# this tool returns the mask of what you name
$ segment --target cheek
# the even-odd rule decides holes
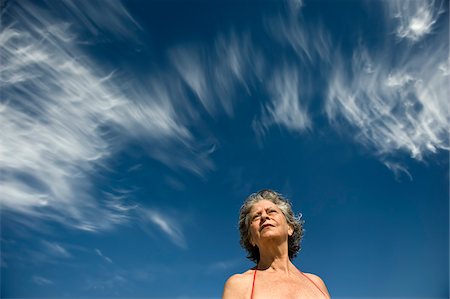
[[[250,243],[254,246],[258,243],[259,237],[259,232],[255,230],[251,229],[249,232],[249,237]]]
[[[259,231],[259,225],[252,225],[250,228],[251,235],[253,236],[257,235],[257,234]]]
[[[255,228],[255,225],[252,223],[249,228],[250,241],[251,240],[253,240],[253,238],[255,235],[257,231]]]

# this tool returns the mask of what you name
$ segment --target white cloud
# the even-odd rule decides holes
[[[241,259],[229,259],[227,260],[217,261],[210,264],[207,268],[206,272],[209,273],[215,273],[219,271],[228,271],[233,268],[237,267],[241,262]]]
[[[301,132],[311,127],[312,124],[307,112],[306,104],[302,102],[301,96],[302,92],[302,88],[308,86],[305,84],[301,84],[298,72],[295,68],[287,67],[283,70],[274,72],[273,77],[268,85],[270,97],[270,101],[263,106],[263,110],[260,122],[256,121],[253,123],[255,130],[260,131],[266,129],[272,125],[276,124],[285,127],[289,130],[296,132]]]
[[[405,38],[412,41],[417,41],[429,34],[433,32],[433,28],[441,12],[439,3],[433,0],[413,1],[391,0],[393,1],[382,1],[387,7],[388,13],[390,18],[395,19],[396,22],[390,23],[396,26],[395,31],[396,35],[400,38]]]
[[[99,249],[95,249],[96,254],[101,257],[106,261],[109,263],[113,263],[111,259],[108,257],[103,255],[103,254]]]
[[[28,215],[20,218],[21,223],[36,228],[36,219],[56,221],[68,226],[88,231],[95,231],[112,228],[117,224],[128,221],[132,207],[127,206],[123,197],[117,196],[94,197],[91,193],[93,189],[92,178],[108,168],[107,161],[130,140],[139,140],[150,156],[175,169],[186,169],[200,175],[213,166],[207,155],[197,148],[190,132],[184,124],[188,119],[182,121],[173,104],[179,94],[176,88],[157,77],[144,85],[132,84],[133,79],[122,74],[107,74],[77,47],[77,35],[70,23],[61,23],[55,15],[55,11],[44,10],[28,2],[8,3],[8,11],[3,15],[4,25],[0,33],[0,47],[2,62],[0,73],[0,86],[3,98],[0,107],[0,119],[3,129],[0,139],[0,166],[2,170],[0,198],[4,209]],[[85,25],[90,30],[106,27],[122,35],[126,34],[124,21],[130,20],[120,3],[113,1],[95,12],[95,4],[89,8],[74,7],[71,1],[62,1],[60,14],[75,15],[73,21],[78,26]],[[102,13],[102,18],[95,18],[94,13]],[[84,3],[82,7],[91,5]]]
[[[145,220],[149,221],[153,224],[170,239],[173,243],[181,248],[186,248],[187,246],[186,240],[181,228],[181,224],[174,218],[155,210],[151,209],[142,209],[142,214]]]
[[[32,25],[39,21],[39,29],[47,32],[66,41],[75,36],[68,36],[64,31],[70,28],[93,38],[88,38],[88,42],[95,42],[117,39],[138,42],[139,38],[138,35],[141,27],[129,13],[121,1],[116,1],[106,2],[99,0],[85,1],[61,0],[59,1],[47,1],[37,4],[32,1],[21,1],[21,3],[14,3],[15,14],[25,23]],[[32,16],[38,16],[38,20],[32,18]],[[58,25],[54,24],[53,21],[58,21]],[[28,19],[23,21],[22,18]],[[81,42],[87,42],[86,40]]]
[[[399,180],[403,174],[404,175],[406,175],[412,182],[412,176],[408,170],[407,169],[407,168],[398,163],[388,162],[384,162],[385,166],[393,172],[397,180]]]
[[[93,291],[100,292],[109,290],[113,289],[117,291],[116,294],[123,295],[123,293],[127,293],[128,288],[124,287],[129,284],[127,276],[123,275],[122,271],[114,271],[108,272],[100,273],[94,276],[87,275],[87,280],[86,278],[84,289],[87,291]]]
[[[211,117],[216,117],[224,113],[229,117],[233,116],[235,107],[234,106],[237,99],[236,92],[238,88],[243,88],[247,93],[251,92],[249,86],[256,77],[260,77],[262,73],[263,63],[261,53],[254,48],[250,34],[238,34],[231,32],[232,33],[219,35],[216,39],[213,46],[187,45],[181,45],[171,50],[170,55],[171,62],[178,74],[206,111]]]
[[[328,35],[319,24],[313,30],[302,23],[302,19],[293,13],[284,18],[268,20],[266,24],[275,40],[288,47],[297,55],[297,62],[268,74],[267,59],[254,46],[250,35],[231,34],[218,37],[212,47],[188,46],[175,47],[169,56],[174,68],[163,75],[155,74],[141,82],[122,73],[105,73],[99,65],[79,50],[78,30],[84,30],[97,38],[106,32],[119,39],[135,38],[139,27],[120,2],[87,1],[80,4],[65,0],[46,3],[48,10],[25,1],[9,3],[0,37],[2,65],[0,81],[3,97],[0,107],[0,120],[4,129],[0,137],[0,166],[2,170],[0,199],[4,208],[30,216],[28,224],[33,227],[35,218],[57,221],[69,226],[88,231],[107,229],[128,221],[137,207],[125,204],[126,197],[119,194],[107,194],[100,199],[92,195],[92,178],[108,168],[108,161],[130,140],[138,140],[149,155],[172,169],[185,169],[200,176],[215,166],[209,157],[214,151],[217,141],[211,138],[199,143],[192,127],[202,122],[202,112],[191,103],[190,94],[194,94],[207,113],[214,117],[224,113],[231,118],[237,109],[238,91],[250,93],[254,84],[266,83],[269,99],[261,108],[261,117],[254,121],[255,129],[262,132],[272,125],[282,126],[293,132],[302,132],[312,127],[307,104],[310,76],[296,65],[308,66],[331,63],[332,43]],[[448,93],[448,56],[443,45],[433,45],[420,52],[407,52],[398,65],[389,66],[388,53],[373,55],[361,49],[356,51],[352,62],[348,65],[338,59],[329,83],[326,111],[330,121],[343,120],[356,128],[356,139],[383,155],[406,149],[417,160],[427,153],[448,147],[448,107],[445,100]],[[397,2],[389,6],[405,32],[401,36],[415,40],[431,33],[439,12],[433,2],[402,5]],[[157,212],[148,218],[176,244],[185,244],[184,236],[175,221],[170,222]],[[290,4],[301,6],[304,1],[294,1]]]
[[[220,35],[216,40],[213,49],[215,64],[212,68],[213,77],[211,83],[213,84],[216,96],[225,111],[229,116],[233,116],[236,103],[239,99],[237,91],[241,87],[247,94],[251,93],[250,88],[255,77],[261,77],[264,64],[261,54],[253,45],[252,39],[250,34],[243,34],[239,35],[233,32],[228,35]]]
[[[394,48],[387,48],[382,51],[369,54],[368,50],[362,47],[356,49],[351,63],[347,64],[342,60],[336,59],[336,65],[330,78],[329,88],[325,110],[332,124],[345,123],[350,124],[355,130],[355,139],[373,150],[380,156],[389,156],[401,151],[409,152],[412,158],[422,160],[424,155],[434,153],[440,149],[449,150],[448,126],[450,121],[450,113],[448,100],[449,88],[448,82],[449,77],[443,70],[448,62],[448,51],[442,38],[427,46],[418,50],[409,48],[403,49],[403,55],[393,64],[391,56],[395,55]],[[396,172],[403,172],[409,175],[407,171],[392,164],[386,164],[390,169]]]
[[[297,11],[302,7],[304,6],[304,1],[302,0],[289,0],[287,1],[291,9],[292,9],[296,12]]]
[[[272,17],[265,20],[266,29],[275,42],[274,47],[281,47],[279,51],[286,52],[287,48],[293,51],[294,55],[283,59],[282,67],[274,70],[264,77],[269,97],[269,102],[262,105],[262,114],[252,124],[254,130],[261,136],[267,128],[275,124],[284,127],[293,132],[302,132],[312,128],[312,123],[308,111],[308,104],[313,94],[312,84],[317,78],[312,78],[311,69],[322,71],[328,68],[331,61],[332,45],[331,38],[320,22],[312,25],[304,21],[303,17],[298,12],[302,5],[303,1],[288,1],[289,6],[286,14],[280,14],[276,17]],[[274,60],[273,65],[280,64]]]
[[[292,9],[288,11],[286,16],[281,14],[276,17],[268,18],[266,21],[266,25],[268,32],[278,43],[291,49],[296,53],[297,57],[304,65],[313,66],[319,66],[319,65],[330,61],[332,52],[334,48],[330,36],[321,23],[312,24],[305,22],[302,16],[297,14],[297,9]],[[289,2],[295,4],[295,1]]]
[[[172,62],[176,68],[179,74],[186,84],[187,84],[197,97],[203,106],[209,114],[215,114],[215,107],[209,87],[208,76],[209,78],[208,70],[208,66],[206,63],[206,58],[201,48],[195,49],[180,48],[172,51]]]
[[[44,249],[45,252],[50,255],[59,258],[71,258],[72,256],[68,251],[68,250],[61,245],[57,243],[53,242],[43,241],[42,242]]]
[[[41,276],[34,275],[33,277],[32,275],[32,281],[36,284],[41,286],[45,286],[54,284],[54,282],[53,281],[48,279]]]

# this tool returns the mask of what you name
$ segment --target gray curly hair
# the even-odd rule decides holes
[[[290,260],[296,257],[301,247],[301,242],[304,232],[302,216],[300,213],[297,217],[293,212],[292,206],[289,200],[283,197],[281,194],[269,189],[264,189],[256,193],[251,194],[244,202],[240,209],[239,221],[240,241],[241,246],[248,252],[247,258],[257,263],[260,259],[260,255],[258,247],[251,244],[250,227],[250,212],[253,205],[257,202],[263,200],[269,200],[278,206],[285,216],[287,222],[293,229],[293,235],[288,237],[288,255]]]

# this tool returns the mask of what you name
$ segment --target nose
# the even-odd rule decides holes
[[[264,223],[269,217],[269,216],[264,210],[261,215],[261,223]]]

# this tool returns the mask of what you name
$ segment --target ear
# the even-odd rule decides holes
[[[252,237],[250,233],[250,240],[249,240],[251,245],[254,247],[255,246],[255,242],[254,242]]]
[[[294,231],[293,227],[289,225],[288,232],[288,236],[292,236]]]

